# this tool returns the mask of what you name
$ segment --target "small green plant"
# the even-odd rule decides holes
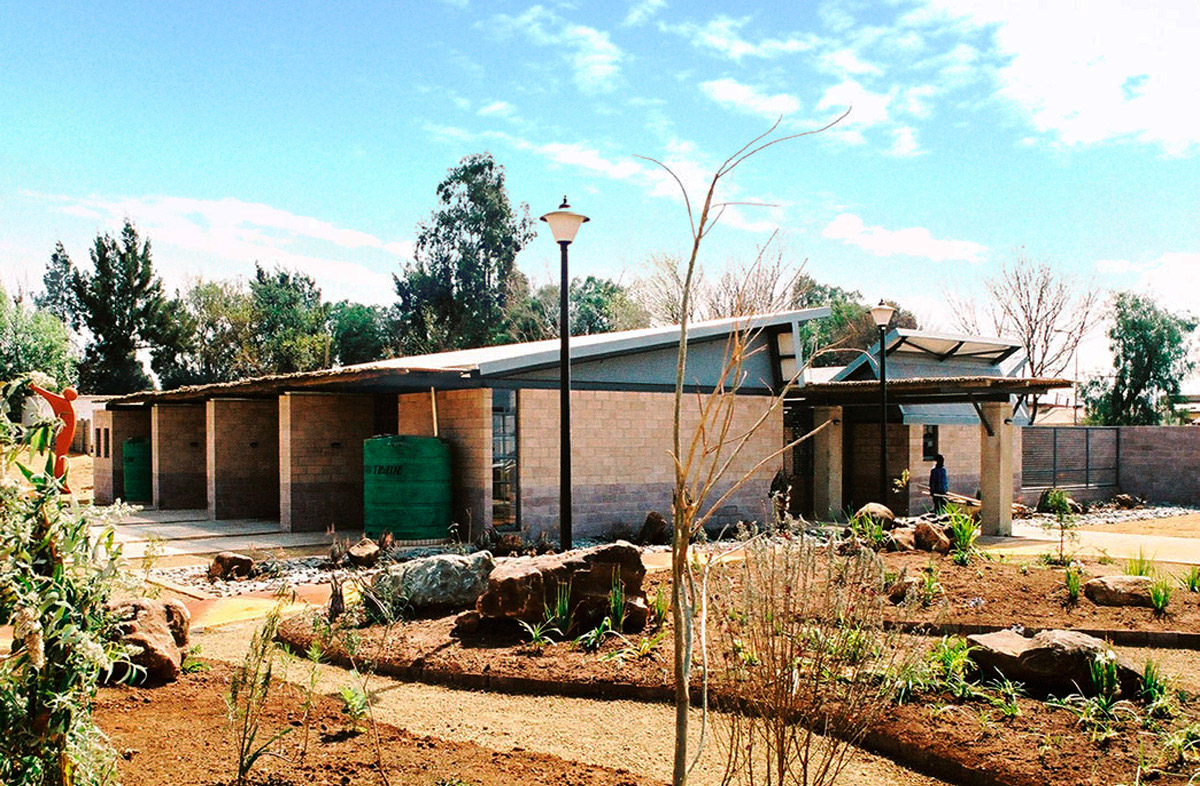
[[[925,607],[929,607],[933,602],[943,591],[942,585],[938,579],[938,570],[935,564],[931,562],[922,573],[919,598],[921,606]]]
[[[1185,574],[1178,579],[1183,588],[1192,593],[1200,593],[1200,566],[1192,565]]]
[[[893,701],[898,705],[903,705],[914,699],[917,695],[930,687],[932,683],[929,664],[918,660],[907,660],[897,665],[889,666],[888,681],[894,686]]]
[[[965,566],[970,564],[972,558],[979,553],[975,544],[980,534],[980,528],[971,515],[955,504],[946,507],[946,512],[949,517],[948,534],[952,547],[951,558],[953,563],[960,566]]]
[[[943,636],[934,646],[928,656],[927,660],[935,677],[944,681],[955,678],[960,679],[965,679],[968,673],[974,670],[974,664],[970,655],[973,648],[966,639],[960,636]]]
[[[1174,714],[1174,710],[1169,683],[1162,674],[1156,661],[1148,659],[1145,664],[1142,675],[1142,684],[1139,696],[1145,705],[1147,715],[1152,718],[1168,718]]]
[[[1065,573],[1065,583],[1068,603],[1072,605],[1077,604],[1082,586],[1082,569],[1076,565],[1067,566]]]
[[[1171,770],[1182,770],[1190,760],[1194,759],[1200,750],[1200,723],[1194,723],[1178,729],[1162,738],[1162,767]]]
[[[1098,555],[1097,559],[1100,565],[1111,565],[1115,563],[1115,561],[1111,555],[1105,549],[1099,548],[1097,549]]]
[[[1129,558],[1125,563],[1125,575],[1150,577],[1154,576],[1156,572],[1156,566],[1152,557],[1148,557],[1140,548],[1136,557]]]
[[[568,632],[571,627],[572,617],[570,604],[571,594],[571,582],[558,582],[555,588],[551,603],[546,605],[544,611],[544,621],[561,632]]]
[[[523,627],[529,637],[529,642],[530,647],[539,652],[547,646],[551,644],[555,643],[551,635],[562,635],[562,631],[557,627],[553,626],[550,622],[545,620],[535,625],[531,625],[523,620],[518,620],[519,624]]]
[[[313,705],[319,673],[319,667],[324,654],[320,642],[314,639],[306,650],[304,655],[309,665],[308,677],[305,687],[304,700],[302,704],[303,714],[302,723],[303,735],[300,756],[302,761],[306,755],[311,723]]]
[[[660,583],[656,588],[655,594],[650,603],[650,620],[654,627],[661,628],[663,625],[670,611],[670,602],[668,594],[664,585]]]
[[[619,571],[615,571],[612,580],[612,585],[608,597],[609,612],[612,628],[616,631],[623,631],[627,612],[625,587],[621,579]]]
[[[1021,714],[1019,698],[1025,695],[1024,686],[1020,683],[1013,682],[1006,677],[992,682],[985,687],[992,692],[987,696],[988,700],[1001,714],[1006,719],[1016,717]]]
[[[361,722],[368,714],[370,710],[370,700],[365,691],[356,684],[343,685],[339,690],[339,695],[342,701],[341,713],[346,716],[347,731],[354,735],[362,731]],[[360,676],[355,672],[353,675],[357,680]]]
[[[185,654],[181,666],[181,670],[185,673],[193,673],[206,672],[211,669],[211,664],[198,658],[201,653],[201,646],[198,644],[189,648]]]
[[[1042,524],[1044,529],[1056,531],[1058,536],[1058,546],[1057,565],[1066,565],[1068,561],[1065,549],[1067,539],[1074,536],[1074,529],[1078,523],[1075,517],[1071,515],[1071,506],[1065,493],[1059,489],[1051,489],[1046,495],[1046,506],[1055,517],[1052,521]]]
[[[854,534],[869,547],[876,551],[882,550],[886,545],[888,537],[883,527],[883,522],[875,517],[866,514],[852,517],[848,526]]]
[[[606,638],[614,633],[612,621],[609,617],[605,617],[603,621],[595,628],[583,634],[576,639],[577,645],[583,650],[587,652],[594,652],[602,646]]]
[[[276,609],[266,619],[263,625],[256,630],[252,636],[249,648],[239,668],[234,671],[226,701],[229,720],[232,727],[237,756],[236,779],[237,786],[244,786],[251,770],[272,744],[291,731],[290,726],[279,730],[264,741],[260,741],[260,726],[272,684],[274,641],[279,622],[279,613]]]
[[[1126,720],[1138,721],[1138,713],[1131,703],[1119,698],[1120,687],[1116,653],[1110,649],[1094,656],[1089,665],[1090,678],[1095,695],[1086,697],[1077,693],[1060,700],[1049,700],[1050,706],[1071,711],[1077,716],[1079,723],[1089,730],[1092,740],[1096,742],[1104,742],[1117,734],[1116,727]]]
[[[1149,589],[1151,604],[1155,614],[1161,616],[1166,614],[1172,592],[1172,584],[1165,578],[1158,578],[1151,585]]]

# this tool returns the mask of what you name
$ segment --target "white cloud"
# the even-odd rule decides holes
[[[840,75],[881,75],[882,71],[878,66],[861,60],[858,53],[852,48],[840,48],[821,55],[819,62],[822,69],[828,72]]]
[[[727,107],[772,119],[798,111],[801,103],[796,97],[784,93],[769,95],[752,86],[742,84],[730,78],[726,78],[702,83],[701,88],[714,101]]]
[[[902,255],[929,259],[935,261],[958,261],[977,262],[987,247],[969,241],[936,239],[923,227],[889,230],[879,226],[868,226],[856,215],[844,213],[836,217],[823,231],[823,236],[855,246],[877,256]]]
[[[737,19],[724,15],[719,15],[704,25],[685,23],[674,25],[660,23],[660,29],[690,38],[695,47],[712,50],[734,61],[747,57],[754,57],[768,59],[807,51],[816,46],[820,39],[812,34],[793,34],[785,38],[766,38],[753,42],[742,37],[741,30],[750,21],[749,17]]]
[[[498,100],[490,103],[478,110],[478,115],[486,117],[493,116],[508,118],[514,117],[515,109],[509,102]]]
[[[1037,130],[1068,146],[1131,139],[1160,146],[1167,154],[1186,154],[1200,147],[1200,81],[1195,78],[1196,43],[1200,38],[1200,16],[1192,3],[1136,3],[1105,0],[1045,3],[1034,0],[999,3],[989,0],[928,0],[924,10],[909,21],[991,31],[997,51],[1008,59],[996,72],[1000,95],[1019,106]]]
[[[893,143],[887,154],[897,157],[910,157],[919,155],[923,152],[917,142],[915,128],[903,126],[893,130]]]
[[[873,93],[854,80],[846,80],[827,89],[817,105],[817,110],[853,108],[843,126],[852,125],[868,127],[886,123],[889,119],[889,105],[892,99],[891,95]]]
[[[219,260],[243,275],[248,273],[255,262],[298,269],[314,277],[330,298],[350,297],[368,303],[389,301],[392,290],[390,275],[349,259],[371,251],[376,259],[405,258],[412,254],[412,242],[383,240],[367,232],[337,226],[325,220],[299,215],[266,204],[245,202],[234,198],[211,200],[165,196],[131,197],[28,195],[54,203],[58,212],[90,219],[100,224],[104,231],[116,231],[127,217],[135,223],[143,236],[150,238],[156,250],[155,261],[169,285],[181,286],[186,273],[174,259],[180,249],[203,264]]]
[[[1200,270],[1200,253],[1168,252],[1154,260],[1134,268],[1140,270],[1137,288],[1150,292],[1166,308],[1177,311],[1187,311],[1200,316]]]
[[[492,17],[489,27],[501,35],[520,32],[536,45],[557,47],[567,50],[564,57],[572,68],[576,85],[585,93],[611,92],[619,85],[620,63],[625,57],[624,52],[610,40],[608,33],[586,26],[568,23],[555,13],[540,5],[536,5],[521,14],[514,16],[499,14]]]
[[[640,0],[632,4],[623,22],[623,26],[637,26],[646,22],[667,6],[666,0]]]

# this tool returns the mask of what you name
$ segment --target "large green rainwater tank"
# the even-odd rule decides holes
[[[150,440],[145,437],[134,437],[126,440],[123,444],[123,468],[124,478],[123,489],[125,501],[149,503],[152,499],[152,479],[151,446]]]
[[[452,502],[451,483],[451,455],[449,445],[439,438],[407,436],[382,436],[364,440],[364,531],[369,536],[375,537],[385,532],[391,532],[398,541],[445,540],[450,534]]]

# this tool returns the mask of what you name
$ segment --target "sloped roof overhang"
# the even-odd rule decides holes
[[[976,376],[957,377],[909,378],[887,382],[888,404],[896,405],[967,403],[971,404],[986,401],[1009,401],[1014,396],[1040,395],[1051,390],[1072,387],[1073,382],[1067,379]],[[840,406],[844,407],[878,405],[880,401],[881,386],[878,380],[859,380],[855,381],[834,381],[793,387],[786,395],[789,400],[816,406]]]

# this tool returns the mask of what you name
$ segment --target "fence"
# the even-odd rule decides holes
[[[1032,489],[1051,487],[1080,488],[1115,487],[1120,482],[1121,438],[1120,429],[1112,427],[1037,427],[1025,428],[1022,433],[1022,487]]]

